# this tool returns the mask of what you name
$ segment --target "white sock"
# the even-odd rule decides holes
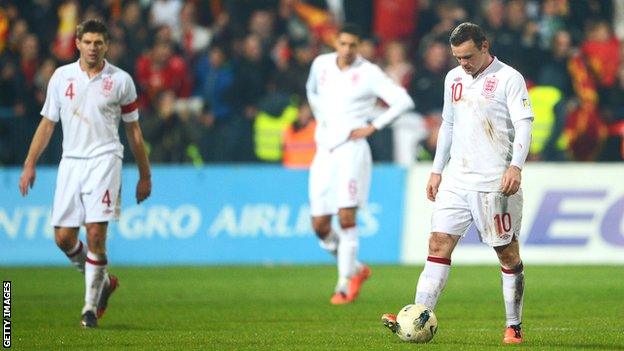
[[[98,255],[88,251],[85,267],[85,304],[82,313],[84,313],[89,310],[96,312],[97,305],[103,288],[109,278],[106,271],[107,263],[106,254]]]
[[[339,235],[340,235],[337,253],[337,262],[339,279],[337,289],[337,291],[347,292],[349,279],[358,271],[356,266],[359,243],[357,232],[357,228],[354,226],[349,228],[343,228]]]
[[[336,258],[337,258],[338,254],[339,235],[332,228],[331,230],[324,239],[319,239],[319,246],[326,251]],[[355,267],[358,273],[362,267],[362,263],[356,260]]]
[[[520,324],[522,317],[523,297],[524,287],[524,275],[522,262],[519,265],[512,269],[508,269],[501,267],[502,286],[506,315],[506,324],[507,326]]]
[[[450,270],[451,260],[446,258],[429,256],[426,261],[425,266],[419,277],[416,290],[415,303],[423,304],[432,310],[434,310],[440,295],[444,288]]]
[[[81,240],[78,240],[75,246],[70,250],[65,252],[66,255],[70,260],[73,266],[75,266],[78,271],[84,274],[85,268],[85,263],[87,255],[87,249]]]
[[[337,257],[337,252],[339,240],[338,234],[332,229],[331,229],[329,233],[322,239],[319,238],[319,246],[323,249],[328,252],[335,257]]]

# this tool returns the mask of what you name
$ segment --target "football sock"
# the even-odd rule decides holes
[[[338,254],[338,250],[339,236],[333,228],[325,238],[319,240],[319,246],[326,251],[336,258],[337,258]],[[362,263],[356,260],[355,266],[356,272],[359,272],[362,267]]]
[[[358,249],[359,243],[356,226],[345,228],[343,228],[339,234],[340,238],[338,245],[337,256],[337,260],[339,280],[339,284],[340,291],[347,292],[348,281],[356,272],[356,266]]]
[[[438,300],[447,280],[451,265],[451,260],[446,258],[432,256],[428,256],[425,266],[419,277],[416,290],[415,303],[423,304],[432,310],[434,310]]]
[[[102,290],[108,280],[108,276],[106,271],[107,265],[106,254],[99,255],[88,251],[85,266],[85,304],[82,313],[84,313],[88,310],[95,312]]]
[[[78,240],[75,246],[70,250],[65,252],[66,255],[70,260],[72,264],[79,272],[84,273],[85,271],[85,263],[87,255],[87,249],[81,240]]]
[[[329,233],[322,239],[319,238],[319,246],[323,249],[331,254],[335,257],[337,257],[337,252],[339,240],[338,234],[332,229],[331,229]]]
[[[521,261],[516,267],[509,269],[501,267],[502,284],[503,296],[505,305],[506,317],[506,325],[508,326],[521,324],[523,302],[524,282],[524,276],[523,265]]]

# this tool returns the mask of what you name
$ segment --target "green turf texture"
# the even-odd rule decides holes
[[[438,333],[428,345],[403,343],[380,324],[380,315],[385,312],[395,312],[412,301],[416,282],[421,266],[373,266],[372,277],[365,285],[359,299],[351,305],[333,306],[328,303],[337,274],[334,266],[220,267],[111,267],[110,271],[119,276],[121,286],[111,298],[109,309],[97,329],[83,330],[79,327],[84,285],[82,276],[70,267],[42,268],[0,267],[0,278],[12,281],[13,350],[24,350],[416,350],[488,350],[503,349],[550,350],[624,350],[624,266],[535,266],[527,265],[524,316],[525,344],[501,346],[504,318],[499,268],[494,266],[457,266],[452,268],[448,283],[436,310],[439,323]]]

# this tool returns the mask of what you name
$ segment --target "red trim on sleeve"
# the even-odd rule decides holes
[[[121,106],[121,110],[122,114],[125,114],[130,113],[138,109],[138,103],[136,100],[126,105]]]
[[[427,259],[427,261],[440,264],[449,265],[450,267],[451,263],[451,259],[440,257],[432,256],[428,256]]]

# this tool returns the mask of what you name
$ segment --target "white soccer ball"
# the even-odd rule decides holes
[[[437,330],[437,319],[433,311],[421,304],[409,304],[401,309],[397,316],[397,326],[396,335],[402,340],[407,342],[422,343],[429,342],[434,336]]]

